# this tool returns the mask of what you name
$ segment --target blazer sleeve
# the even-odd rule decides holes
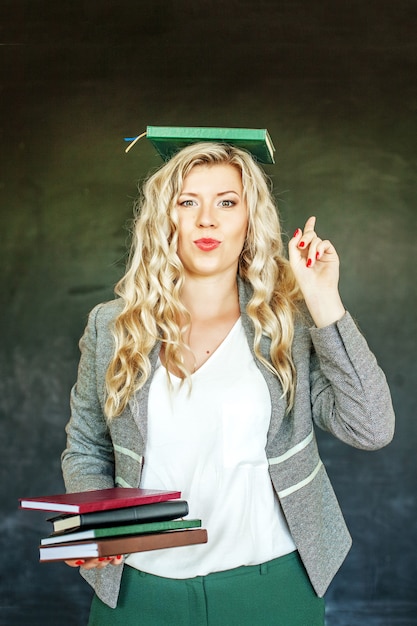
[[[97,321],[102,305],[98,305],[91,311],[85,331],[80,341],[81,358],[79,363],[77,380],[71,392],[71,417],[66,427],[67,439],[66,447],[62,455],[62,468],[65,485],[68,492],[83,491],[94,489],[102,489],[114,486],[114,451],[99,397],[97,343]]]
[[[348,312],[338,322],[324,328],[311,328],[310,332],[314,349],[311,356],[310,378],[313,419],[318,426],[334,435],[341,440],[357,448],[375,450],[387,445],[393,437],[395,418],[390,393],[386,379],[367,343]]]

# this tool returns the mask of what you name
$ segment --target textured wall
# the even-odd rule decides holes
[[[311,214],[317,214],[319,231],[334,241],[342,258],[341,287],[347,308],[356,316],[389,379],[398,418],[397,436],[389,448],[372,454],[353,450],[323,435],[320,446],[354,538],[354,547],[327,595],[329,626],[417,624],[416,512],[416,292],[413,259],[416,224],[416,87],[415,2],[404,0],[398,3],[324,0],[317,4],[301,0],[237,0],[201,2],[161,0],[123,2],[75,0],[68,2],[4,0],[0,9],[1,139],[0,197],[1,269],[0,341],[1,507],[0,624],[85,624],[91,594],[76,572],[58,564],[37,564],[37,541],[50,530],[43,513],[17,511],[17,497],[57,492],[62,489],[59,461],[68,413],[68,393],[77,373],[78,339],[93,304],[112,297],[112,287],[123,271],[128,222],[138,181],[160,162],[145,141],[125,156],[122,137],[140,133],[148,124],[267,126],[277,146],[277,165],[266,169],[274,182],[285,230],[290,234]]]

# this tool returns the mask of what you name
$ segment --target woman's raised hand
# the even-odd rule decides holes
[[[306,222],[303,230],[297,229],[289,243],[289,261],[298,284],[316,326],[321,327],[331,324],[340,319],[346,313],[338,291],[339,271],[339,257],[332,243],[328,240],[322,240],[315,231],[316,218],[312,216]]]

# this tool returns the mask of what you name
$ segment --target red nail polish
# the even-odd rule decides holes
[[[311,266],[312,262],[313,261],[309,258],[307,261],[306,266],[309,267]]]
[[[317,250],[315,257],[316,255],[316,259],[318,259],[320,255],[320,254]]]
[[[299,228],[297,228],[294,233],[293,236],[293,238],[297,236],[299,232]]]
[[[122,558],[121,555],[116,555],[118,556],[115,558],[120,559]]]
[[[86,562],[83,560],[78,560],[74,563],[78,566],[82,565]]]
[[[300,248],[303,248],[305,244],[302,240],[299,244],[298,244]]]
[[[104,557],[100,557],[97,559],[101,562],[106,560],[106,558]]]

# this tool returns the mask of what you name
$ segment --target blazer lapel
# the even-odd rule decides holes
[[[255,362],[265,378],[270,394],[272,407],[270,424],[268,432],[266,449],[268,457],[268,452],[281,426],[286,413],[287,403],[283,395],[282,387],[277,377],[257,359],[253,349],[254,335],[254,329],[253,324],[247,313],[246,308],[253,292],[252,287],[247,283],[238,278],[238,283],[240,307],[242,324],[244,328],[249,346]],[[260,350],[263,357],[270,362],[270,346],[271,342],[268,337],[263,336],[260,343]]]
[[[151,366],[151,370],[152,374],[148,378],[145,384],[129,401],[129,407],[140,433],[143,441],[144,451],[146,448],[148,429],[148,400],[150,387],[155,369],[156,368],[161,346],[161,342],[158,341],[152,349],[149,355]]]

